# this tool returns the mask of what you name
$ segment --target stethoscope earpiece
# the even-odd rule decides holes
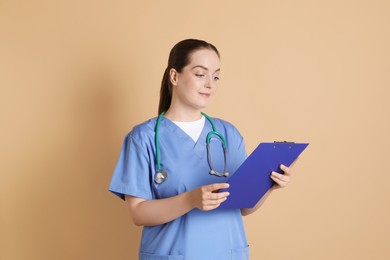
[[[214,175],[220,177],[228,177],[229,175],[229,173],[227,172],[221,173],[215,171],[215,170],[211,170],[209,171],[210,175]]]

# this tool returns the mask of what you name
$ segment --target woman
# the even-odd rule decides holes
[[[273,188],[251,209],[217,209],[229,197],[228,191],[217,192],[228,187],[225,172],[233,173],[247,157],[242,136],[233,125],[220,119],[210,118],[200,111],[208,106],[217,89],[220,71],[220,56],[216,46],[201,40],[188,39],[177,43],[170,52],[168,64],[163,77],[160,95],[159,116],[134,127],[125,139],[118,162],[109,189],[125,201],[135,225],[144,226],[139,255],[141,260],[158,259],[214,260],[219,259],[248,259],[249,252],[241,215],[251,214],[259,208],[272,190],[286,186],[290,180],[290,169],[284,166],[280,166],[285,174],[272,173],[271,177],[275,182]],[[206,147],[207,135],[214,127],[219,133],[210,137],[210,159]],[[225,155],[222,142],[226,142],[228,148]]]

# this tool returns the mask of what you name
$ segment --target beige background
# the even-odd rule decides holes
[[[247,151],[251,152],[260,141],[286,140],[307,141],[311,144],[296,166],[294,180],[288,188],[274,193],[261,210],[244,219],[253,259],[390,259],[390,194],[389,185],[390,111],[389,96],[390,76],[390,2],[385,0],[343,1],[338,0],[322,1],[303,0],[291,1],[201,1],[35,0],[2,0],[0,4],[0,87],[1,150],[0,177],[0,260],[35,259],[136,259],[141,229],[133,226],[123,203],[107,191],[124,136],[133,126],[156,115],[160,82],[170,48],[178,41],[189,37],[206,39],[218,47],[222,55],[222,78],[218,95],[207,113],[229,120],[237,126],[245,138]]]

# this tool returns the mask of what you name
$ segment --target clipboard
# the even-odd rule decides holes
[[[218,208],[222,209],[241,208],[253,208],[256,204],[274,184],[274,181],[269,177],[272,171],[283,173],[283,171],[278,167],[282,164],[289,167],[306,148],[310,144],[306,143],[282,142],[269,142],[267,143],[260,143],[258,146],[227,181],[230,185],[228,189],[220,190],[223,191],[227,191],[231,194],[227,198]]]

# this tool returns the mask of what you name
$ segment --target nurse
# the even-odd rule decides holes
[[[249,252],[242,217],[256,211],[273,190],[287,185],[290,181],[291,173],[289,168],[281,166],[284,174],[272,173],[271,177],[276,183],[253,209],[217,209],[227,199],[230,193],[217,191],[227,188],[225,172],[233,173],[247,157],[242,136],[232,124],[217,118],[211,118],[200,112],[209,105],[217,89],[220,72],[220,55],[215,46],[202,40],[188,39],[176,44],[171,50],[161,86],[158,112],[159,116],[135,126],[125,138],[118,162],[112,178],[109,190],[125,201],[133,221],[137,226],[144,226],[139,251],[139,260],[182,260],[249,259]],[[206,144],[207,134],[214,129],[219,133],[210,137],[210,149],[208,154]],[[211,169],[222,174],[210,174]],[[225,153],[223,147],[225,141],[227,148]]]

